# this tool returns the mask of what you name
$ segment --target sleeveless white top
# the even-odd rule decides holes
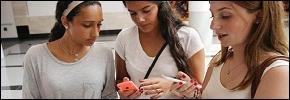
[[[251,83],[249,86],[242,90],[235,90],[235,91],[227,89],[228,88],[223,87],[223,86],[220,81],[220,72],[223,64],[219,65],[221,66],[215,67],[214,66],[213,71],[208,83],[204,90],[203,89],[202,99],[214,99],[212,98],[219,99],[250,99],[251,97]],[[266,72],[270,69],[274,67],[281,66],[289,68],[289,62],[287,61],[282,60],[278,60],[274,62],[268,67],[267,67],[263,73],[262,78],[265,73]]]

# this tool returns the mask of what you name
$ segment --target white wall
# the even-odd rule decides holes
[[[100,1],[100,2],[102,5],[103,14],[104,20],[101,27],[102,30],[110,30],[121,29],[129,27],[134,25],[133,21],[132,21],[128,11],[127,10],[123,4],[122,1]]]
[[[13,11],[11,3],[11,1],[1,1],[1,38],[16,38],[18,37],[15,23]],[[8,31],[4,31],[4,28],[8,29],[6,30]]]
[[[100,1],[101,5],[102,3],[102,8],[104,13],[114,13],[112,12],[117,13],[123,13],[127,12],[127,10],[124,6],[122,2],[123,1]]]
[[[134,25],[134,24],[131,19],[127,10],[122,3],[122,1],[100,1],[100,2],[102,5],[103,14],[104,20],[101,27],[101,30],[112,30],[125,28],[130,26]],[[57,1],[27,1],[28,10],[29,14],[30,17],[47,16],[49,16],[54,17],[55,11],[55,9]],[[42,32],[38,29],[30,29],[30,33],[33,34],[38,33],[49,33],[51,27],[44,27]],[[46,26],[51,26],[50,23],[40,23],[43,24],[50,24]],[[34,32],[34,30],[38,31],[36,32]]]
[[[29,16],[47,16],[54,15],[55,13],[55,9],[57,2],[58,1],[27,1],[28,10],[29,14]],[[111,13],[115,12],[113,13],[127,12],[127,10],[122,3],[122,1],[100,1],[100,2],[102,5],[102,9],[104,13]]]
[[[29,16],[53,16],[55,14],[55,10],[57,2],[58,1],[27,1],[27,5],[28,11]]]
[[[207,49],[207,47],[211,45],[212,42],[213,32],[210,28],[211,14],[209,10],[210,6],[208,1],[189,1],[189,25],[193,27],[198,31],[201,38],[206,47],[205,49]]]

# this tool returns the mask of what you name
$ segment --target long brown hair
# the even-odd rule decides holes
[[[236,87],[233,89],[243,89],[247,87],[252,80],[254,75],[254,73],[261,60],[260,55],[266,52],[273,52],[282,55],[288,56],[288,51],[289,49],[288,44],[284,35],[285,35],[284,30],[283,32],[284,24],[282,21],[283,13],[284,11],[282,6],[282,2],[278,1],[232,1],[233,3],[238,5],[246,9],[248,13],[253,13],[259,10],[262,15],[261,18],[257,18],[258,23],[255,23],[251,29],[250,33],[247,37],[247,41],[244,52],[245,59],[248,70],[246,75],[241,83]],[[215,63],[214,61],[214,66],[218,66],[225,62],[228,58],[232,56],[232,52],[229,47],[222,47],[221,51],[217,54],[218,59]]]
[[[169,2],[167,1],[149,1],[151,2],[157,5],[158,5],[158,18],[160,27],[159,28],[161,32],[162,37],[165,39],[169,46],[170,50],[170,52],[172,55],[179,71],[182,71],[186,73],[192,77],[191,75],[191,71],[189,69],[187,62],[187,58],[184,50],[180,43],[177,32],[182,26],[186,26],[185,25],[179,17],[174,12],[171,7]],[[126,4],[124,0],[123,3],[126,7]]]

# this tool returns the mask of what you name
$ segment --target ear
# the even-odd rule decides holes
[[[68,22],[66,16],[62,16],[61,19],[62,24],[65,28],[66,30],[68,27]]]

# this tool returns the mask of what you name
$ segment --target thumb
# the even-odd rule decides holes
[[[181,80],[186,81],[190,81],[192,79],[189,77],[190,76],[185,73],[181,71],[180,70],[177,74],[177,78],[179,78]]]
[[[131,80],[127,77],[125,77],[124,76],[123,81],[129,81]]]

